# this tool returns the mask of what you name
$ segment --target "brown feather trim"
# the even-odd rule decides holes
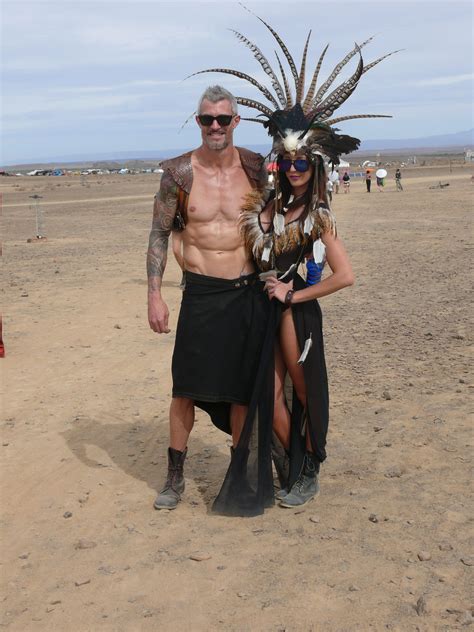
[[[305,235],[303,231],[303,221],[297,221],[289,223],[282,234],[278,236],[271,232],[263,233],[259,221],[259,216],[265,206],[265,197],[257,191],[253,191],[245,196],[239,220],[239,226],[246,250],[254,259],[261,270],[267,270],[272,267],[272,263],[262,261],[263,251],[267,242],[271,238],[273,255],[278,256],[286,252],[299,250],[303,244],[308,246],[319,238],[322,233],[329,232],[335,235],[337,234],[335,217],[329,209],[321,205],[317,205],[309,214],[313,221],[313,227],[310,235]]]

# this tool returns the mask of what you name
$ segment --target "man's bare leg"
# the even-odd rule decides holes
[[[170,447],[176,450],[184,451],[187,445],[189,436],[194,424],[194,401],[188,398],[176,397],[171,400],[170,411]]]
[[[230,414],[230,421],[232,434],[233,446],[236,449],[244,424],[247,413],[248,407],[244,405],[232,404]]]

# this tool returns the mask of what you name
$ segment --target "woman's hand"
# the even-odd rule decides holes
[[[280,281],[275,277],[271,277],[266,280],[264,289],[268,292],[269,299],[275,298],[284,304],[288,291],[293,289],[293,282],[292,280],[286,283]]]

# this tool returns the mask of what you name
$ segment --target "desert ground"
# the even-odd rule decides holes
[[[6,356],[2,361],[2,483],[1,628],[11,631],[225,632],[462,631],[473,622],[472,579],[474,564],[470,510],[473,435],[469,403],[470,316],[469,309],[473,190],[471,166],[448,164],[404,169],[404,192],[396,192],[392,169],[384,192],[366,193],[363,181],[353,181],[350,194],[334,195],[333,207],[357,277],[355,286],[322,299],[331,400],[328,458],[321,471],[321,496],[297,511],[275,507],[255,519],[224,518],[209,513],[229,460],[229,438],[214,428],[205,414],[198,412],[185,471],[187,488],[176,512],[153,511],[152,502],[165,477],[171,356],[181,294],[179,270],[170,254],[163,291],[171,311],[171,334],[158,336],[149,329],[146,316],[145,258],[153,197],[159,183],[157,175],[3,178],[4,271],[3,322]],[[35,233],[31,194],[41,194],[46,241],[26,243]],[[451,183],[446,189],[430,189],[440,181]]]

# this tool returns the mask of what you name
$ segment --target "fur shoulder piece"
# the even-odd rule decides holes
[[[241,207],[241,212],[239,220],[239,226],[246,250],[250,255],[255,256],[255,252],[261,249],[265,235],[262,230],[259,221],[259,215],[266,203],[267,195],[263,194],[259,190],[255,189],[248,193],[244,198],[244,202]]]
[[[325,205],[321,203],[315,203],[305,222],[304,232],[310,234],[313,240],[318,239],[321,233],[329,232],[337,237],[336,219],[331,210]],[[311,231],[307,231],[308,221],[311,225]]]

